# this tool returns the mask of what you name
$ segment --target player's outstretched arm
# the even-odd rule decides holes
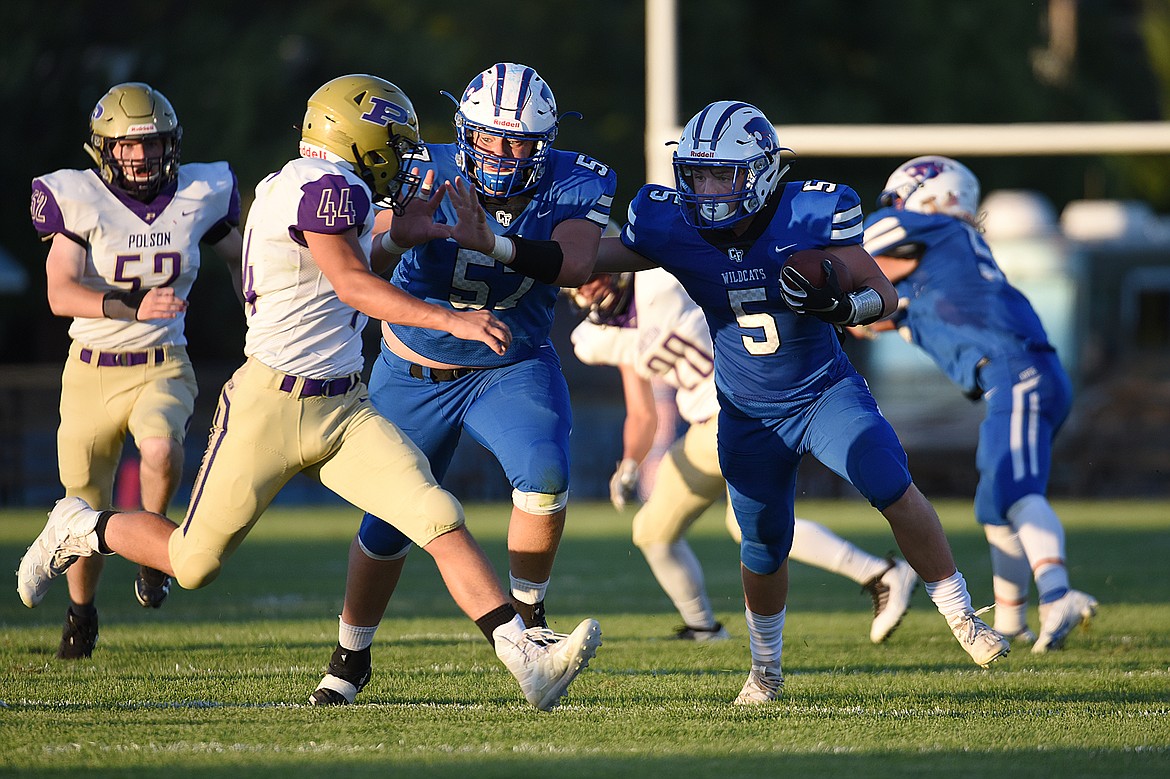
[[[371,265],[375,273],[382,274],[395,266],[404,253],[415,246],[437,239],[444,239],[451,236],[451,229],[448,225],[435,223],[434,216],[441,203],[447,188],[445,183],[436,188],[434,184],[435,175],[433,170],[428,170],[419,191],[421,197],[413,197],[405,206],[402,214],[397,215],[389,208],[378,213],[375,219],[375,229]],[[412,172],[416,177],[420,169],[414,168]]]
[[[482,342],[498,354],[503,354],[512,340],[507,326],[487,311],[458,312],[417,299],[373,273],[365,263],[355,229],[339,234],[303,233],[312,256],[342,302],[367,315],[388,322],[449,332],[459,338]]]
[[[658,267],[656,263],[624,245],[619,237],[602,237],[599,242],[596,256],[596,260],[592,273],[613,273],[643,270]]]

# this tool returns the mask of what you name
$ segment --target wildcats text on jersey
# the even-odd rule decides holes
[[[731,271],[721,273],[722,280],[725,285],[740,284],[738,283],[763,281],[768,278],[766,271],[761,268],[746,269]]]

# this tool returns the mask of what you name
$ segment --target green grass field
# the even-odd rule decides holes
[[[735,640],[710,647],[669,640],[678,619],[629,540],[630,511],[620,516],[606,504],[573,504],[548,603],[554,626],[564,630],[586,615],[600,619],[605,642],[560,709],[546,714],[529,707],[476,628],[454,608],[428,556],[415,551],[374,647],[375,675],[356,706],[322,710],[305,705],[335,643],[348,541],[357,524],[356,512],[336,509],[275,509],[264,518],[216,582],[202,591],[174,591],[162,610],[147,612],[132,599],[133,566],[111,558],[100,593],[101,639],[93,660],[68,663],[53,658],[68,597],[61,581],[36,611],[20,605],[12,574],[0,597],[0,774],[25,776],[293,777],[754,776],[1169,776],[1170,764],[1170,502],[1061,502],[1074,584],[1100,598],[1101,612],[1089,631],[1073,634],[1065,651],[1038,657],[1021,648],[986,672],[970,663],[921,589],[904,624],[885,646],[868,643],[869,601],[851,581],[794,564],[785,641],[786,694],[777,704],[747,710],[730,706],[749,668],[735,546],[725,536],[718,506],[698,523],[690,538],[706,569],[709,592]],[[992,600],[986,546],[964,502],[939,502],[939,510],[977,605]],[[797,509],[880,555],[892,549],[892,537],[880,515],[858,501],[801,502]],[[43,511],[0,513],[0,554],[10,572],[43,523]],[[468,522],[502,573],[507,505],[470,505]]]

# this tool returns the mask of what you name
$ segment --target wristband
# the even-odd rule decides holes
[[[548,285],[554,285],[560,273],[564,259],[563,250],[556,240],[532,240],[513,236],[510,240],[514,247],[514,254],[507,264],[514,271]]]
[[[103,295],[103,316],[106,318],[122,320],[137,321],[138,309],[149,290],[141,289],[136,291],[112,290]]]
[[[865,287],[860,290],[850,293],[848,297],[852,305],[852,314],[844,324],[851,325],[866,325],[876,321],[880,318],[883,307],[882,298],[878,292],[869,287]]]
[[[380,241],[380,245],[383,250],[391,255],[400,256],[409,251],[409,247],[403,247],[394,242],[391,236],[391,232],[389,229],[381,234]]]
[[[515,259],[517,246],[512,239],[498,234],[494,236],[495,243],[493,249],[489,252],[488,256],[495,260],[499,261],[505,265],[511,265]]]

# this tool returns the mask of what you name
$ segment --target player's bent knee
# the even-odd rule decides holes
[[[215,580],[222,569],[222,563],[219,557],[206,551],[182,557],[172,562],[177,583],[184,589],[192,590],[202,588]]]
[[[778,571],[789,551],[778,545],[771,545],[744,539],[741,543],[741,562],[752,573],[765,577]]]
[[[512,502],[515,507],[526,513],[538,516],[550,516],[566,509],[568,498],[568,491],[552,494],[525,492],[515,489],[512,493]]]
[[[410,550],[412,543],[402,532],[390,524],[371,514],[366,514],[363,518],[357,537],[358,545],[366,556],[375,560],[391,560],[403,558]]]
[[[643,511],[639,511],[635,516],[632,525],[632,540],[635,546],[642,550],[655,545],[669,545],[679,540],[683,535],[678,530],[658,525],[647,519]]]

